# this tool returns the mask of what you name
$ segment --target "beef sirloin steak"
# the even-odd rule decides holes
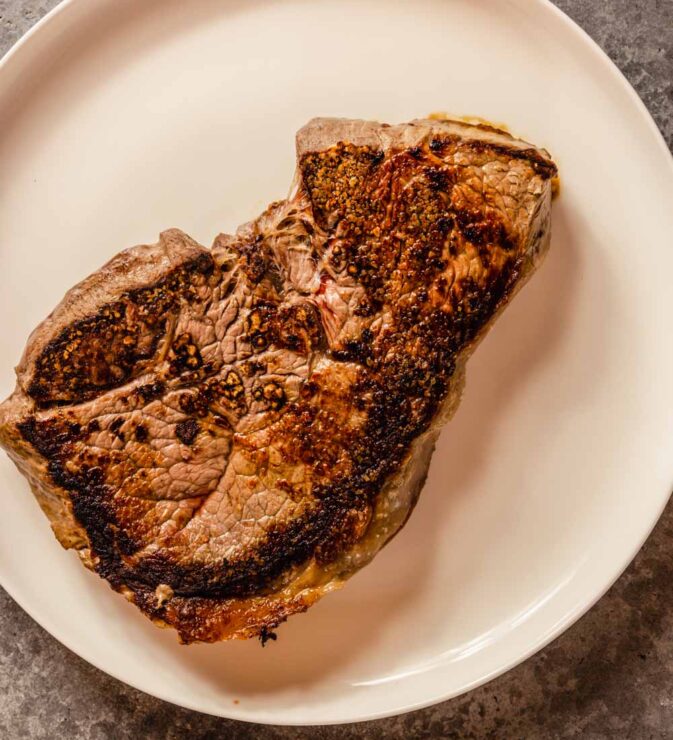
[[[59,541],[157,623],[174,627],[184,642],[265,636],[290,614],[303,611],[368,562],[403,525],[417,500],[437,435],[459,403],[466,360],[495,317],[539,263],[549,244],[552,184],[557,169],[547,153],[493,128],[446,121],[421,120],[397,126],[338,119],[315,119],[297,134],[298,167],[292,194],[231,236],[220,235],[209,251],[178,230],[165,231],[157,244],[127,249],[67,293],[60,305],[32,334],[17,370],[17,390],[0,408],[0,441],[28,480]]]

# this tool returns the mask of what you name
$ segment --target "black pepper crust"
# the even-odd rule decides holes
[[[154,356],[158,345],[166,330],[169,317],[175,314],[181,301],[189,300],[198,284],[213,271],[214,265],[211,255],[201,254],[195,259],[179,267],[154,285],[129,291],[117,301],[104,306],[96,315],[73,322],[46,346],[37,360],[34,377],[27,391],[42,408],[74,402],[78,403],[95,397],[102,392],[125,384],[143,370],[143,364]],[[186,348],[182,354],[176,354],[175,373],[180,372],[187,365]],[[184,349],[179,345],[177,353]]]
[[[281,382],[260,378],[245,386],[246,375],[263,374],[266,364],[255,359],[237,369],[228,368],[211,378],[194,372],[204,365],[197,339],[186,333],[173,338],[167,353],[170,378],[185,376],[188,387],[178,398],[179,407],[189,417],[175,425],[175,437],[186,447],[194,445],[202,427],[231,424],[231,414],[222,421],[223,408],[239,419],[254,403],[275,415],[277,438],[286,440],[284,464],[307,466],[315,482],[302,515],[273,525],[251,553],[214,563],[191,563],[164,550],[130,561],[144,545],[130,534],[124,501],[107,482],[106,459],[90,461],[75,451],[87,432],[56,416],[44,422],[30,416],[19,425],[21,436],[47,460],[52,481],[69,492],[76,518],[88,534],[97,572],[116,589],[131,588],[138,606],[151,617],[174,623],[185,640],[208,638],[194,619],[211,601],[244,598],[271,593],[287,571],[313,558],[320,564],[330,564],[363,535],[385,482],[400,469],[414,441],[426,430],[444,402],[460,358],[508,300],[530,267],[523,240],[497,208],[465,199],[464,168],[452,164],[451,153],[464,144],[448,136],[408,150],[384,151],[343,142],[325,151],[307,153],[300,161],[303,189],[320,234],[316,248],[330,265],[364,293],[355,313],[361,320],[359,332],[331,345],[314,301],[282,305],[266,293],[254,302],[244,319],[242,338],[260,358],[268,348],[308,356],[317,351],[357,369],[351,387],[337,399],[343,419],[358,413],[364,420],[356,431],[338,424],[318,380],[310,377],[291,401]],[[166,326],[167,316],[191,296],[193,282],[212,272],[212,261],[200,260],[149,288],[131,292],[96,316],[68,327],[43,353],[30,392],[41,407],[86,400],[132,379],[142,362],[153,356]],[[477,157],[519,161],[529,168],[528,176],[545,180],[557,174],[554,165],[534,151],[468,142]],[[244,277],[256,287],[268,273],[272,260],[262,238],[256,236],[240,253]],[[167,387],[163,378],[135,389],[145,404],[163,397]],[[153,595],[159,584],[169,585],[177,598],[172,608],[158,605]],[[140,424],[132,432],[137,442],[148,443],[148,430]],[[384,330],[372,321],[384,309],[390,314]],[[293,500],[297,493],[287,481],[279,482]],[[123,435],[121,419],[110,426],[112,433]],[[466,260],[472,267],[455,277]],[[259,627],[263,636],[273,623]],[[65,351],[71,362],[62,364]],[[275,624],[285,618],[279,611]]]

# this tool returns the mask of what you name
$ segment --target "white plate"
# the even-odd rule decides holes
[[[288,189],[293,169],[293,133],[314,115],[342,115],[398,122],[440,110],[508,122],[516,132],[551,150],[562,170],[562,196],[554,206],[553,249],[542,270],[508,310],[471,362],[464,404],[441,438],[420,503],[404,531],[344,589],[280,628],[278,642],[262,649],[257,642],[179,647],[172,632],[158,630],[57,544],[24,482],[3,455],[0,470],[5,525],[0,543],[0,578],[7,591],[48,631],[92,664],[131,685],[176,704],[223,716],[268,723],[335,723],[379,717],[438,702],[482,683],[527,657],[565,629],[602,595],[636,553],[661,512],[673,483],[673,290],[673,169],[668,151],[640,101],[597,47],[548,2],[528,0],[293,0],[73,0],[62,5],[19,44],[0,66],[0,300],[4,327],[0,335],[0,387],[4,396],[13,386],[12,370],[30,329],[57,303],[65,290],[124,246],[153,240],[162,228],[179,225],[203,243],[253,216]]]

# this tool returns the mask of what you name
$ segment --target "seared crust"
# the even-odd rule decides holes
[[[219,236],[211,253],[176,230],[164,233],[158,245],[129,249],[69,293],[56,310],[33,334],[17,372],[17,390],[0,408],[0,441],[29,480],[62,545],[77,548],[85,562],[157,622],[175,627],[184,642],[264,635],[293,612],[303,611],[369,561],[406,521],[419,494],[436,436],[459,402],[465,361],[496,316],[537,266],[549,243],[551,182],[557,171],[548,154],[495,129],[445,121],[417,121],[401,126],[318,118],[297,134],[298,170],[292,199],[276,204],[233,236]]]

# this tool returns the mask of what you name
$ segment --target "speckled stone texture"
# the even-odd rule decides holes
[[[638,557],[614,587],[583,619],[545,650],[497,680],[458,699],[397,718],[350,726],[300,729],[264,727],[213,718],[177,708],[140,693],[106,676],[69,652],[34,623],[1,589],[0,595],[0,739],[29,738],[139,739],[292,738],[523,738],[644,739],[673,738],[673,502]],[[671,147],[673,143],[673,0],[557,0],[556,4],[589,32],[614,60],[642,96]],[[52,0],[0,0],[0,54],[5,50],[56,2]]]

